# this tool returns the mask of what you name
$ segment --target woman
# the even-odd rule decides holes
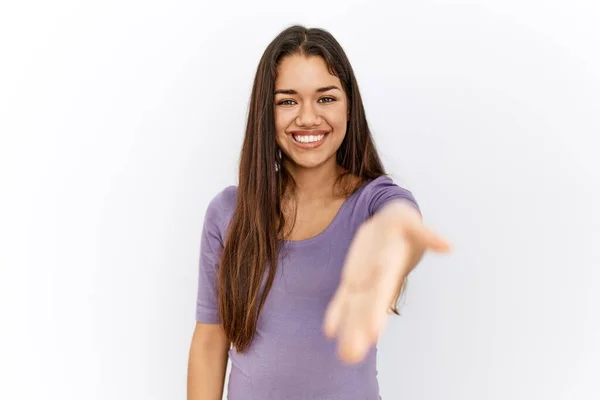
[[[421,224],[420,211],[411,192],[395,184],[385,173],[371,136],[354,73],[342,48],[327,31],[293,26],[280,33],[268,46],[260,61],[255,78],[239,168],[239,185],[225,188],[209,203],[203,229],[195,329],[191,345],[188,372],[188,400],[221,399],[227,362],[232,361],[227,397],[232,400],[355,399],[379,399],[376,365],[376,343],[391,307],[394,312],[405,278],[420,259],[425,250],[448,251],[449,243]]]

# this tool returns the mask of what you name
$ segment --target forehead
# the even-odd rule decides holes
[[[323,58],[318,56],[307,56],[296,54],[282,58],[277,70],[277,76],[275,82],[275,89],[282,89],[309,90],[324,86],[333,85],[342,86],[339,78],[331,74],[327,64]]]

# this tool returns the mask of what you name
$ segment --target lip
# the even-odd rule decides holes
[[[290,131],[290,138],[293,144],[298,147],[304,149],[313,149],[317,148],[322,145],[325,140],[326,140],[330,133],[329,131],[322,130],[306,131],[302,131],[296,130],[298,131]],[[296,141],[293,137],[293,135],[300,136],[316,136],[324,134],[324,137],[320,141],[309,143],[301,143]]]
[[[296,131],[291,131],[290,134],[301,136],[315,135],[326,134],[329,132],[325,130],[316,130],[310,131],[294,130]]]

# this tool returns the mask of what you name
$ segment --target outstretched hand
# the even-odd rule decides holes
[[[348,251],[342,273],[341,282],[326,311],[323,328],[327,337],[338,339],[338,355],[344,362],[357,363],[363,360],[370,347],[376,343],[385,326],[392,301],[409,272],[413,269],[423,253],[427,250],[438,252],[450,252],[450,245],[446,240],[422,224],[419,212],[408,202],[400,200],[387,205],[359,228]]]

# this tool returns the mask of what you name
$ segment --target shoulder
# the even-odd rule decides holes
[[[206,210],[205,219],[205,226],[210,229],[222,239],[224,238],[224,234],[228,226],[236,206],[237,198],[237,186],[233,185],[232,186],[228,186],[216,193],[210,200]]]
[[[420,211],[419,207],[413,194],[411,191],[397,183],[389,175],[382,175],[376,178],[367,180],[363,185],[358,196],[358,201],[366,210],[369,216],[371,216],[381,209],[384,205],[393,200],[400,199],[405,199],[409,201]]]
[[[232,185],[224,188],[214,195],[210,201],[208,207],[207,212],[210,211],[214,213],[217,212],[222,214],[232,210],[235,206],[237,199],[237,186]]]

